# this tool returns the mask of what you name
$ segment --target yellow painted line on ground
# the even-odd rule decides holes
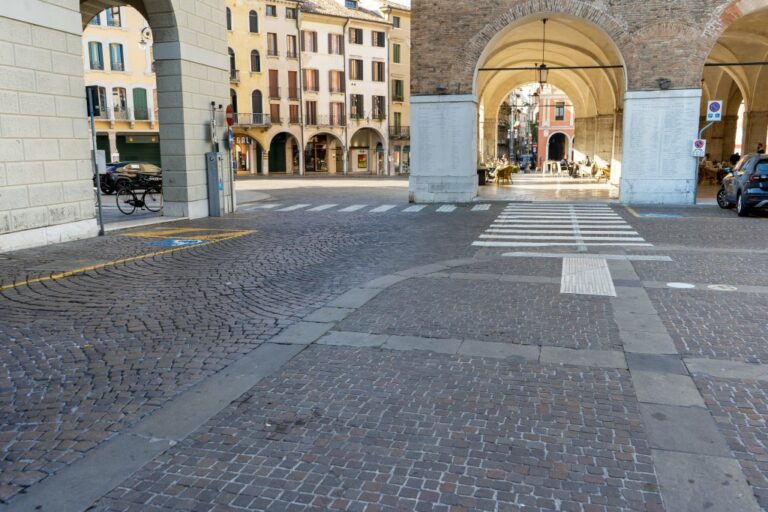
[[[232,236],[242,236],[253,232],[249,230],[236,230],[216,229],[194,228],[172,228],[170,229],[162,229],[124,233],[120,236],[138,237],[141,238],[160,238],[164,239],[169,238],[202,239],[206,240],[225,239]],[[182,237],[177,235],[185,235]]]
[[[640,216],[636,210],[629,206],[625,206],[625,209],[632,215],[637,218],[640,218]]]
[[[113,260],[103,263],[79,268],[42,277],[30,279],[5,285],[0,286],[0,292],[7,290],[42,282],[55,281],[82,274],[92,271],[159,256],[194,248],[197,248],[240,237],[253,233],[255,231],[231,231],[229,237],[225,238],[210,239],[200,244],[189,246],[173,248],[135,256]]]

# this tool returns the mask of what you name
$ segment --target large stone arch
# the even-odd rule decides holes
[[[208,215],[205,153],[211,151],[211,105],[226,105],[228,96],[224,2],[220,0],[189,2],[177,0],[61,0],[54,3],[40,0],[26,0],[22,2],[0,2],[0,23],[16,34],[14,42],[35,58],[4,65],[2,73],[15,78],[0,85],[0,94],[12,100],[11,106],[32,95],[51,108],[23,110],[15,107],[1,114],[17,116],[18,125],[31,128],[0,136],[3,166],[11,167],[15,178],[0,185],[0,195],[10,208],[0,211],[0,251],[40,245],[90,236],[97,234],[90,156],[90,143],[84,91],[82,37],[84,24],[107,6],[132,5],[146,18],[152,31],[158,95],[161,148],[164,172],[164,215],[195,218]],[[223,113],[218,113],[218,139],[223,137]],[[227,196],[231,193],[228,179],[222,176]],[[220,202],[229,212],[232,202],[226,199]],[[58,172],[45,171],[55,164]]]

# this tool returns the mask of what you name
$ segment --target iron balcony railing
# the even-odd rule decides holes
[[[306,116],[306,125],[310,126],[331,127],[342,127],[346,126],[346,120],[344,116],[328,115],[322,115],[318,116]]]
[[[257,113],[235,113],[235,124],[238,126],[244,126],[269,127],[272,123],[271,117],[269,114]]]
[[[240,77],[239,70],[235,69],[231,69],[230,72],[230,82],[237,83],[241,82],[240,81]]]
[[[410,137],[410,126],[390,126],[390,136],[397,138],[406,138]]]

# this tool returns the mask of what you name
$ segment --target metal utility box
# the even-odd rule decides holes
[[[219,159],[219,153],[214,152],[210,152],[205,154],[206,160],[207,194],[208,198],[209,216],[214,217],[221,217],[221,185],[223,182],[220,176]]]

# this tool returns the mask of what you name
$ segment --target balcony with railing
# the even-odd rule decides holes
[[[235,121],[234,125],[241,127],[261,127],[266,128],[272,125],[272,120],[270,114],[258,113],[234,113]]]
[[[410,126],[390,126],[390,136],[394,138],[410,138]]]
[[[239,83],[240,81],[240,77],[239,70],[235,69],[231,69],[230,72],[230,82],[235,83]]]
[[[298,51],[295,49],[290,49],[286,50],[286,58],[291,59],[297,59],[298,57]]]
[[[338,128],[346,126],[346,120],[344,116],[330,115],[322,115],[318,116],[306,116],[306,126],[312,126],[321,127]]]
[[[269,99],[276,100],[280,99],[281,97],[282,88],[277,86],[273,86],[271,85],[270,84],[268,93],[269,95]]]

